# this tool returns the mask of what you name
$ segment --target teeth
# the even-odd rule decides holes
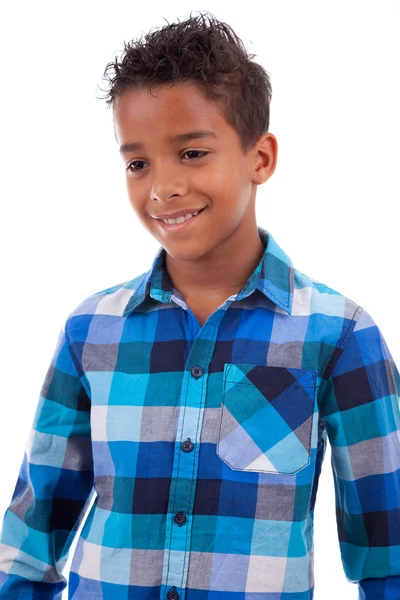
[[[190,215],[190,213],[184,216],[181,216],[175,219],[172,218],[168,219],[163,219],[163,221],[167,224],[183,223],[184,221],[188,220],[197,214],[198,214],[199,211],[196,212]]]

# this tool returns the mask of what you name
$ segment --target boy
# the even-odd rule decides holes
[[[339,542],[346,578],[358,586],[360,600],[400,599],[400,375],[381,332],[367,311],[345,296],[298,271],[269,231],[257,226],[255,216],[256,188],[273,174],[277,158],[277,139],[268,131],[271,88],[267,73],[251,60],[228,25],[200,16],[146,35],[146,40],[126,46],[122,59],[106,67],[114,72],[108,99],[113,108],[115,135],[125,166],[130,203],[144,226],[162,245],[148,272],[91,295],[71,312],[61,330],[45,380],[13,497],[4,517],[0,541],[0,599],[59,600],[67,583],[62,573],[74,538],[96,490],[96,497],[79,537],[69,576],[68,599],[191,600],[244,598],[308,600],[314,598],[313,521],[318,482],[328,438],[331,445]]]

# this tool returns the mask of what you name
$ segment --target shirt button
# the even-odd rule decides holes
[[[174,585],[168,592],[166,595],[167,600],[178,600],[179,596],[179,595],[176,590],[176,588]]]
[[[193,367],[192,366],[191,372],[192,376],[196,378],[196,379],[200,377],[203,373],[203,369],[199,366],[197,365]]]
[[[194,447],[194,445],[188,437],[186,441],[182,442],[181,447],[181,449],[185,452],[190,452]]]
[[[179,512],[175,515],[174,520],[175,522],[181,526],[186,522],[186,517],[184,513],[183,512]]]

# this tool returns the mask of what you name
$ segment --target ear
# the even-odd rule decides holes
[[[271,133],[265,133],[260,136],[255,145],[253,155],[253,166],[252,181],[258,185],[266,182],[271,176],[275,170],[277,161],[278,145],[276,137]]]

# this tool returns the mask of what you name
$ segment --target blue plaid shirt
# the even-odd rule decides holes
[[[68,580],[62,575],[71,544],[96,493],[77,542],[68,582],[68,600],[242,600],[308,600],[314,598],[313,519],[319,476],[329,438],[336,500],[336,521],[342,561],[347,580],[358,585],[360,600],[391,600],[400,599],[400,376],[380,330],[367,311],[345,296],[297,270],[269,232],[257,228],[265,247],[264,255],[240,292],[229,297],[201,326],[171,281],[165,268],[165,250],[161,247],[148,272],[85,298],[68,316],[61,330],[42,389],[13,496],[4,516],[0,542],[0,600],[60,600]]]

